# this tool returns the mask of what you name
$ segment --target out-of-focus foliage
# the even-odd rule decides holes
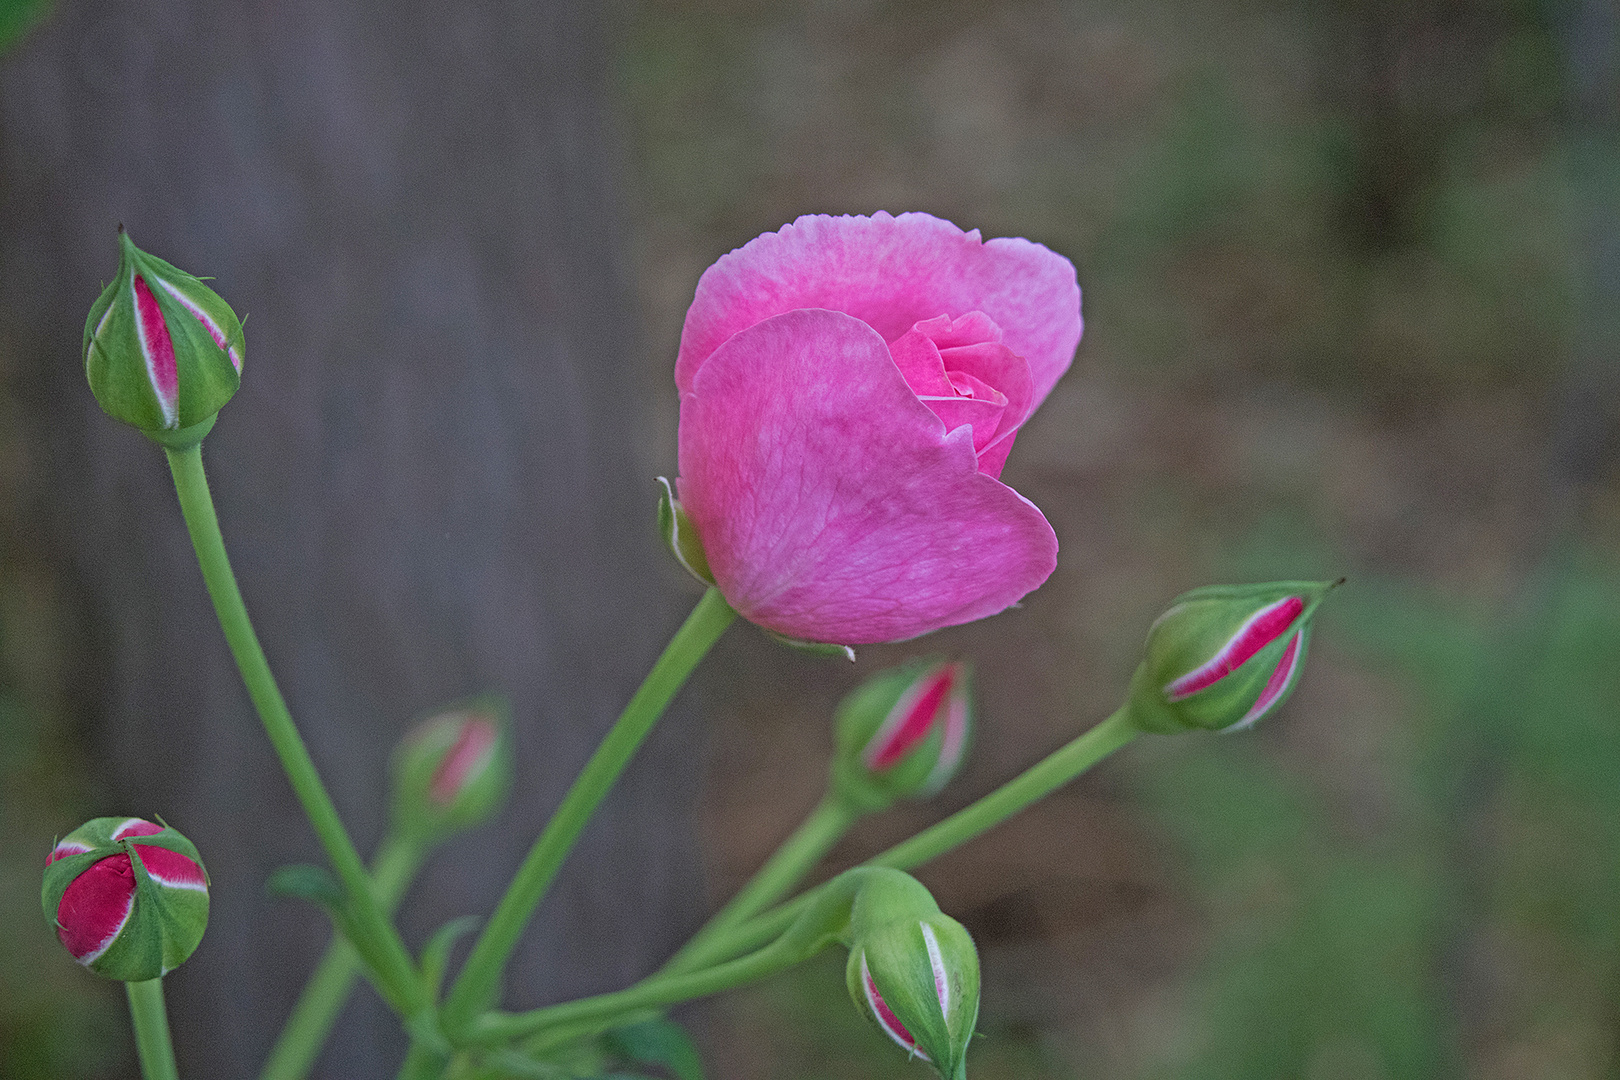
[[[69,674],[61,667],[62,604],[54,594],[52,577],[30,557],[23,539],[33,533],[25,516],[38,508],[25,497],[23,481],[30,452],[14,438],[19,425],[6,422],[16,403],[9,390],[10,359],[0,352],[0,910],[19,914],[0,923],[0,1080],[112,1076],[121,1069],[120,1050],[129,1044],[120,989],[66,962],[45,920],[25,917],[37,906],[47,846],[40,848],[39,837],[49,836],[53,822],[83,818],[94,812],[79,734],[67,729]]]
[[[8,48],[45,16],[50,9],[53,0],[0,0],[0,53]]]

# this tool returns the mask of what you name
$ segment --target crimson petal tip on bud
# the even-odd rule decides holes
[[[137,818],[106,817],[92,820],[59,841],[47,856],[41,905],[64,947],[85,967],[109,978],[130,982],[159,978],[190,957],[202,938],[208,918],[208,879],[195,846],[172,828]]]
[[[862,811],[878,810],[899,798],[924,798],[936,793],[958,772],[970,742],[974,718],[971,665],[961,661],[948,661],[937,657],[919,659],[877,674],[850,693],[841,704],[836,715],[837,751],[832,768],[833,788],[847,804]]]
[[[437,712],[413,727],[396,750],[392,764],[394,827],[403,835],[425,844],[484,822],[498,810],[510,788],[513,770],[508,709],[504,699],[487,695]]]
[[[133,425],[165,445],[182,446],[198,442],[239,386],[245,348],[240,320],[221,297],[199,279],[138,248],[120,226],[120,259],[117,274],[91,307],[83,336],[83,360],[91,390],[106,413]]]
[[[1308,649],[1313,619],[1321,600],[1344,579],[1331,582],[1279,582],[1245,586],[1211,586],[1184,593],[1150,628],[1143,661],[1132,681],[1130,715],[1143,730],[1166,732],[1193,729],[1232,731],[1248,728],[1280,706],[1298,683]]]

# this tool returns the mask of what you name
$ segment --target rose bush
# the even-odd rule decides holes
[[[702,543],[714,581],[734,608],[752,622],[793,638],[847,644],[900,640],[1000,612],[1043,583],[1054,568],[1058,541],[1039,509],[998,479],[1017,432],[1070,364],[1081,333],[1080,294],[1072,263],[1039,244],[1013,237],[989,240],[927,214],[870,217],[807,216],[728,254],[704,272],[685,322],[675,374],[680,395],[679,496]]]

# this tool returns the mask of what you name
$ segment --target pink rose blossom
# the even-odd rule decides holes
[[[1000,612],[1043,583],[1055,567],[1057,539],[1039,509],[998,479],[1017,432],[1069,365],[1081,333],[1080,296],[1072,263],[1042,246],[1016,237],[989,240],[927,214],[867,217],[808,216],[733,251],[705,271],[686,319],[675,375],[681,398],[679,495],[704,546],[715,583],[744,618],[789,637],[848,644],[901,640]]]

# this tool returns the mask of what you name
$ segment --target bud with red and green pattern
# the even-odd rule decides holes
[[[43,912],[55,928],[60,941],[81,964],[103,976],[126,982],[142,982],[163,976],[188,958],[198,946],[208,922],[208,878],[194,844],[170,827],[137,818],[107,817],[91,820],[58,842],[47,858],[42,894]]]
[[[1235,730],[1249,727],[1280,706],[1298,683],[1318,605],[1340,582],[1278,582],[1240,586],[1210,586],[1184,593],[1150,628],[1143,660],[1132,680],[1129,708],[1132,721],[1145,731],[1170,732],[1190,729]]]
[[[222,298],[198,278],[137,248],[120,226],[120,261],[115,277],[92,306],[83,333],[83,358],[91,390],[106,413],[134,426],[161,443],[179,447],[198,443],[239,386],[245,347],[241,322]]]
[[[503,699],[488,695],[445,710],[419,723],[401,742],[393,758],[393,826],[397,833],[419,843],[432,843],[483,822],[498,810],[510,788],[514,767],[509,734],[508,707]]]
[[[972,671],[969,663],[935,658],[917,659],[874,676],[850,693],[839,706],[835,719],[837,751],[832,764],[832,789],[849,806],[861,812],[874,812],[901,798],[923,798],[935,794],[955,775],[965,757],[973,726]]]

